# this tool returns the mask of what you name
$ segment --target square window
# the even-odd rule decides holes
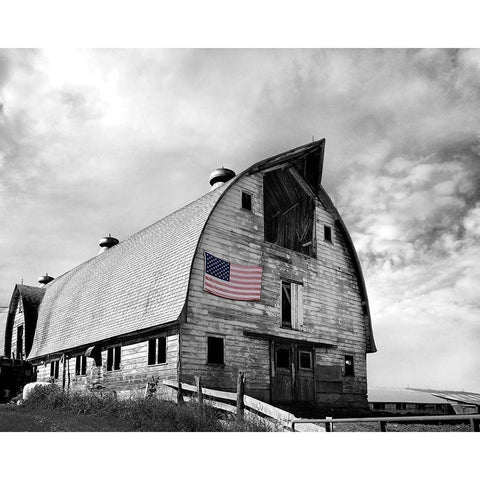
[[[166,338],[165,336],[158,338],[157,358],[157,363],[161,364],[162,363],[166,363]]]
[[[292,315],[291,292],[291,283],[286,281],[282,281],[281,303],[282,307],[282,316],[281,314],[282,327],[292,328]]]
[[[252,211],[252,195],[249,193],[242,191],[242,209]]]
[[[23,356],[23,329],[24,329],[23,325],[21,325],[17,327],[17,347],[16,345],[17,353],[17,358],[22,360]]]
[[[156,346],[157,340],[155,339],[150,339],[148,345],[148,365],[152,365],[156,364]]]
[[[278,348],[276,351],[276,366],[277,368],[281,368],[290,369],[290,350],[287,348]]]
[[[281,327],[292,329],[301,329],[303,326],[303,284],[297,282],[297,281],[281,280]]]
[[[50,377],[57,379],[59,378],[59,360],[55,360],[57,361],[52,361],[50,364]]]
[[[344,363],[345,369],[345,376],[354,376],[354,359],[353,355],[345,355],[345,359]]]
[[[114,348],[114,370],[118,370],[120,369],[121,359],[121,347],[119,346]]]
[[[148,349],[148,365],[152,365],[166,363],[166,338],[167,337],[163,336],[156,339],[149,340]]]
[[[215,364],[224,365],[224,339],[219,337],[207,337],[207,363],[211,364]]]
[[[107,371],[118,370],[120,370],[121,358],[121,348],[119,345],[118,347],[110,348],[107,351]]]
[[[87,359],[85,355],[81,355],[76,357],[75,368],[75,375],[79,376],[82,375],[86,375]]]
[[[330,226],[324,225],[324,237],[325,241],[332,243],[332,230]]]
[[[310,351],[299,351],[299,366],[300,370],[311,370],[312,368],[312,355]]]

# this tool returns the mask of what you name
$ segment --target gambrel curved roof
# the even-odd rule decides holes
[[[105,252],[87,261],[46,285],[44,298],[40,308],[36,331],[29,359],[33,359],[51,354],[89,345],[111,338],[169,323],[178,320],[185,305],[192,263],[207,221],[219,200],[231,186],[244,176],[269,168],[274,168],[288,161],[290,165],[315,151],[322,158],[314,173],[319,188],[323,193],[317,197],[325,203],[326,194],[320,186],[323,156],[324,139],[294,149],[256,163],[230,181],[210,192],[183,208],[173,213],[116,245]],[[368,311],[368,301],[359,263],[351,240],[344,227],[346,241],[353,254],[362,298]],[[376,352],[369,316],[367,314],[365,326],[368,352]],[[343,223],[335,209],[339,222]]]
[[[38,310],[45,292],[43,288],[20,284],[16,284],[12,295],[9,307],[6,310],[6,315],[4,321],[4,325],[2,324],[3,320],[0,315],[0,356],[4,355],[9,357],[11,348],[12,331],[15,314],[19,301],[23,308],[24,315],[26,352],[28,355],[36,325],[38,314]]]

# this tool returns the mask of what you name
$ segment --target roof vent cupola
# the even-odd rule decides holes
[[[99,254],[100,254],[106,251],[119,243],[119,240],[113,237],[109,234],[108,236],[104,237],[102,237],[99,241],[99,245],[101,248],[99,252]]]
[[[211,186],[211,190],[213,190],[219,186],[230,180],[236,176],[235,172],[233,170],[226,168],[222,167],[213,171],[210,175],[209,182]]]
[[[47,274],[49,273],[47,273],[44,275],[39,277],[38,282],[44,286],[54,280],[55,279]]]

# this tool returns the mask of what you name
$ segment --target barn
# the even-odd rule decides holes
[[[344,222],[321,184],[325,145],[324,138],[258,162],[238,175],[222,166],[210,175],[211,189],[205,195],[121,242],[109,236],[102,239],[100,254],[58,277],[41,276],[42,288],[16,285],[4,324],[4,355],[9,358],[26,359],[34,366],[38,381],[53,380],[67,389],[109,389],[126,396],[142,392],[150,378],[194,383],[194,376],[201,376],[204,387],[235,391],[238,371],[245,372],[246,394],[277,405],[296,404],[368,408],[366,354],[376,351],[365,284],[357,254]]]

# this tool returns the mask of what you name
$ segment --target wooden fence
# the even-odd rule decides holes
[[[322,419],[296,419],[292,421],[292,430],[297,431],[298,426],[304,423],[319,423],[324,424],[327,432],[334,432],[334,423],[377,423],[379,431],[383,432],[387,431],[386,427],[388,423],[426,423],[449,422],[468,421],[471,426],[471,430],[475,432],[479,432],[480,418],[480,414],[472,414],[470,415],[439,415],[421,416],[383,417],[359,418],[337,419],[330,418]]]
[[[177,401],[196,401],[207,404],[219,409],[241,416],[247,415],[266,420],[277,428],[284,430],[292,431],[292,426],[298,421],[297,431],[325,431],[325,427],[321,425],[316,425],[310,422],[305,422],[300,419],[296,418],[293,414],[244,394],[245,384],[245,378],[242,372],[238,375],[237,388],[237,392],[228,392],[215,390],[208,388],[202,386],[200,377],[196,377],[196,385],[191,385],[186,383],[169,380],[164,380],[162,384],[177,390]]]
[[[283,430],[296,432],[300,431],[333,432],[335,423],[376,423],[380,432],[387,432],[387,423],[425,423],[467,421],[471,424],[471,431],[478,432],[480,423],[480,414],[462,415],[445,415],[389,417],[369,417],[334,419],[330,417],[322,419],[306,419],[298,418],[288,412],[249,396],[245,394],[245,375],[241,371],[238,376],[236,392],[226,392],[203,387],[200,377],[195,377],[196,385],[192,385],[182,382],[164,380],[162,384],[177,390],[177,401],[195,401],[208,404],[216,408],[241,416],[247,414],[264,419]]]

